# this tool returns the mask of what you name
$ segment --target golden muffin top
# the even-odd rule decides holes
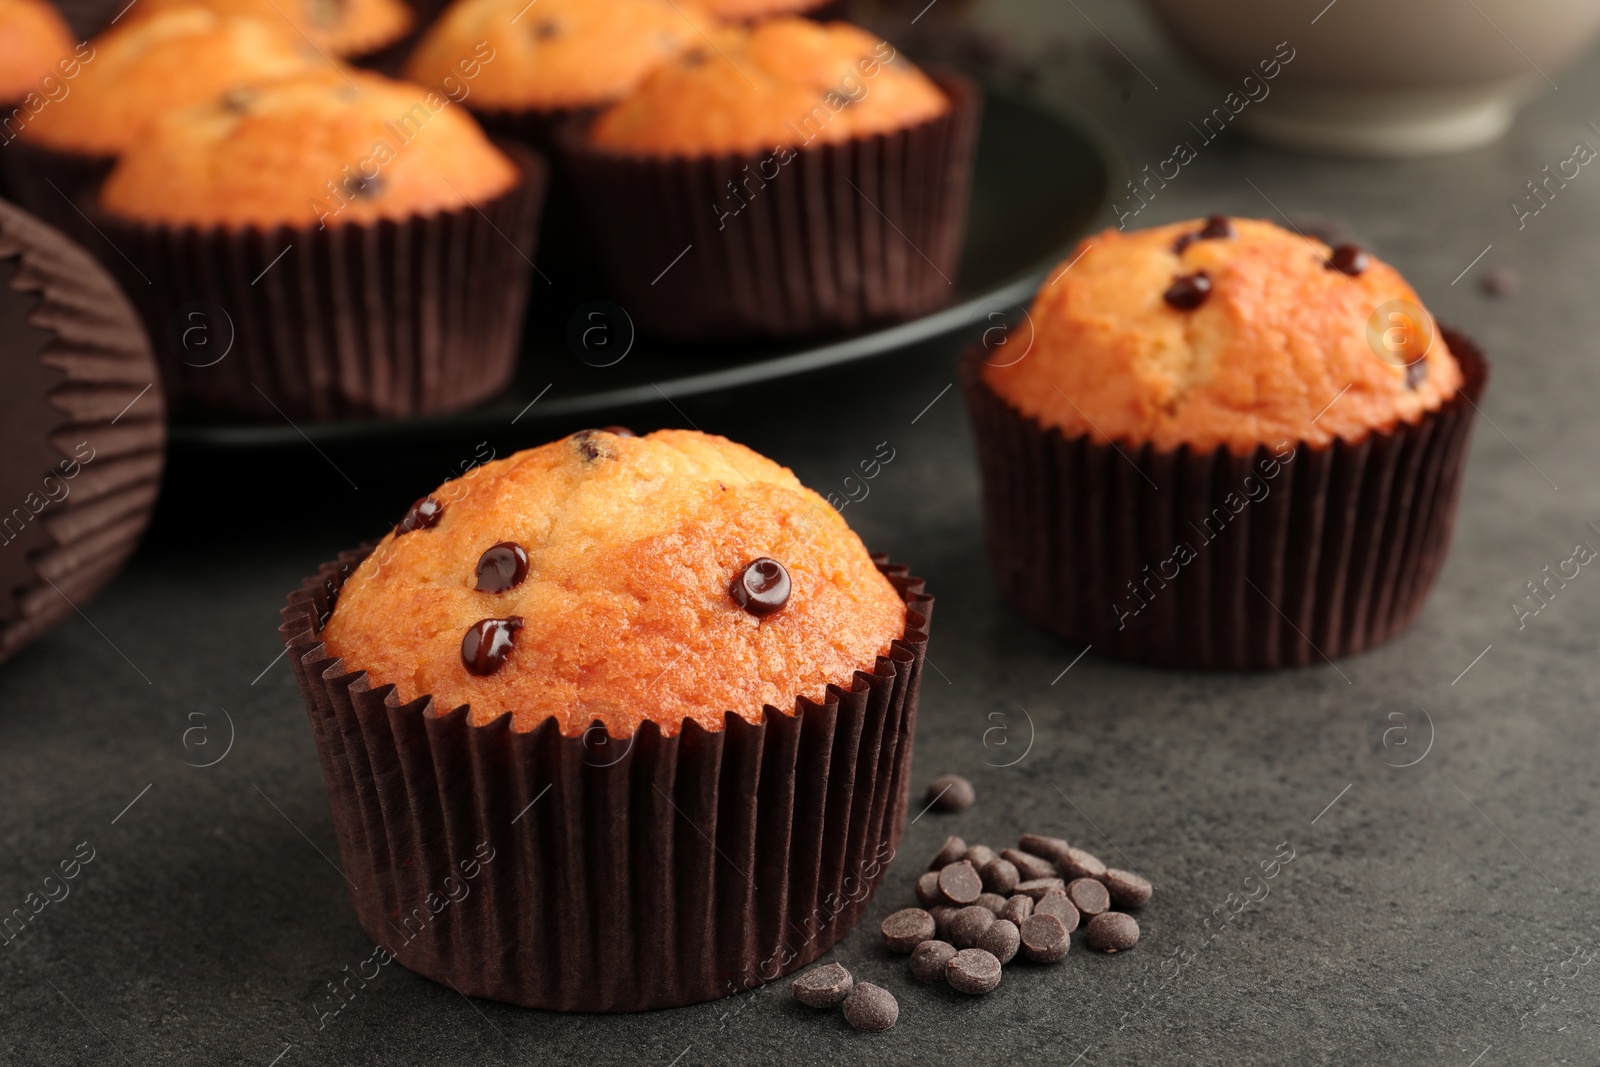
[[[813,143],[835,143],[916,126],[947,113],[951,103],[940,88],[885,41],[857,27],[841,22],[824,24],[797,17],[781,17],[749,26],[727,26],[710,34],[709,40],[651,74],[635,92],[602,113],[587,131],[591,143],[610,150],[654,156],[696,156],[801,147]]]
[[[402,702],[431,693],[440,711],[470,703],[472,723],[483,724],[508,711],[521,732],[555,716],[567,736],[581,735],[597,719],[617,738],[652,720],[671,736],[689,719],[719,731],[726,711],[759,723],[765,705],[793,714],[798,696],[823,701],[829,683],[849,687],[856,670],[870,671],[905,629],[905,603],[840,515],[786,469],[725,438],[667,429],[642,437],[591,430],[476,468],[420,500],[347,581],[321,637],[349,671],[365,670],[374,686],[393,683]]]
[[[409,31],[414,19],[410,7],[402,0],[141,0],[130,10],[130,18],[141,19],[188,7],[199,6],[224,15],[255,18],[281,25],[331,56],[360,56],[379,50],[397,41]]]
[[[225,16],[200,8],[187,8],[124,22],[92,41],[93,59],[82,64],[67,96],[41,110],[28,124],[23,136],[35,144],[62,151],[88,155],[115,155],[137,141],[150,121],[171,111],[217,98],[233,90],[285,79],[333,72],[336,68],[289,28],[262,20]]]
[[[43,0],[0,0],[0,103],[17,104],[31,92],[40,91],[40,80],[53,73],[59,74],[58,63],[74,58],[74,40],[65,22],[53,6]]]
[[[446,79],[462,80],[462,62],[470,63],[485,43],[493,60],[482,64],[469,84],[472,107],[480,109],[549,110],[599,106],[618,100],[634,89],[648,73],[704,40],[703,32],[716,23],[690,0],[537,0],[456,0],[426,34],[408,61],[406,76],[428,86],[446,85]]]
[[[513,188],[520,177],[515,163],[493,146],[465,109],[420,86],[353,71],[345,76],[327,74],[234,92],[211,103],[162,116],[123,154],[100,191],[100,207],[120,218],[177,225],[244,227],[328,225],[406,218],[480,204]]]
[[[1017,359],[1010,344],[989,358],[982,373],[990,388],[1025,414],[1066,434],[1174,450],[1184,443],[1201,452],[1224,446],[1237,453],[1286,441],[1322,445],[1417,420],[1455,394],[1462,382],[1461,370],[1415,292],[1393,268],[1353,245],[1334,248],[1263,221],[1214,217],[1128,232],[1111,229],[1085,239],[1039,291],[1030,313],[1032,338],[1013,338],[1027,354]]]

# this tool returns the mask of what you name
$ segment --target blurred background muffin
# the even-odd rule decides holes
[[[378,51],[403,38],[415,21],[412,11],[402,0],[140,0],[128,17],[142,19],[197,6],[228,16],[255,18],[289,28],[318,50],[334,57],[361,57]]]
[[[512,157],[495,148],[464,109],[419,86],[352,71],[235,91],[214,102],[161,116],[123,155],[101,189],[96,211],[107,236],[126,256],[130,288],[156,335],[174,408],[188,415],[231,413],[277,418],[400,415],[457,410],[499,392],[514,370],[544,168],[530,153]],[[235,341],[228,360],[196,359],[175,337],[173,324],[193,305],[228,320]]]
[[[1359,651],[1393,637],[1419,612],[1448,549],[1472,409],[1486,382],[1487,365],[1471,341],[1440,329],[1398,272],[1356,245],[1330,246],[1265,222],[1215,216],[1137,231],[1109,230],[1089,238],[1040,290],[1021,332],[993,351],[973,349],[961,368],[979,444],[991,565],[1002,591],[1029,621],[1112,655],[1181,666],[1237,668],[1302,664]]]
[[[784,15],[806,15],[813,16],[841,14],[845,4],[838,0],[702,0],[703,4],[718,18],[733,21],[756,21],[766,18]]]
[[[615,289],[642,325],[658,334],[685,339],[827,334],[924,313],[950,299],[963,235],[978,106],[975,90],[956,77],[929,78],[888,43],[855,26],[785,17],[714,31],[705,47],[693,48],[646,79],[636,91],[563,140],[588,223]],[[807,219],[803,234],[792,220]]]
[[[5,111],[0,120],[0,141],[9,141],[14,134],[10,112],[33,93],[47,100],[51,90],[40,83],[47,75],[59,77],[67,72],[58,68],[58,64],[71,62],[80,57],[75,55],[75,43],[65,22],[53,6],[44,0],[0,0],[0,108]]]
[[[4,160],[17,197],[24,206],[61,227],[94,251],[105,251],[75,206],[109,170],[117,154],[139,141],[148,122],[168,112],[219,98],[231,91],[293,77],[328,76],[338,80],[338,69],[284,23],[221,15],[195,6],[123,22],[89,43],[93,58],[84,57],[65,94],[26,118],[15,143],[6,146]]]

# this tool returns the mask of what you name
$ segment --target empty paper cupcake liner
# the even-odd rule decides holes
[[[1259,447],[1247,455],[1102,444],[1043,426],[993,393],[981,376],[985,350],[977,345],[963,357],[960,373],[975,431],[982,475],[987,544],[992,571],[1006,599],[1029,621],[1069,641],[1090,644],[1103,655],[1189,668],[1243,669],[1318,663],[1376,646],[1400,633],[1419,613],[1448,553],[1473,418],[1488,378],[1488,363],[1477,345],[1451,330],[1440,330],[1464,373],[1462,390],[1419,421],[1320,448],[1303,442]]]
[[[671,738],[650,722],[626,739],[611,738],[598,723],[581,737],[562,737],[553,718],[531,732],[514,732],[509,713],[482,727],[469,724],[469,708],[439,709],[426,697],[401,706],[393,690],[330,656],[318,637],[345,579],[373,547],[369,545],[326,565],[291,598],[281,627],[312,723],[352,900],[363,929],[406,967],[469,995],[559,1011],[631,1011],[698,1003],[753,987],[809,963],[853,927],[892,857],[905,823],[918,691],[932,601],[905,568],[877,562],[908,604],[906,631],[870,673],[858,670],[849,689],[831,686],[822,704],[800,698],[791,713],[768,706],[759,725],[729,712],[717,733],[690,722]]]
[[[925,314],[952,299],[963,239],[981,100],[977,88],[957,75],[934,74],[953,105],[944,115],[915,127],[839,143],[729,155],[682,158],[641,157],[589,146],[580,125],[562,131],[561,147],[599,257],[612,280],[617,300],[641,326],[659,335],[684,339],[790,336],[845,332]]]
[[[150,224],[101,215],[96,219],[120,255],[112,258],[153,336],[174,413],[185,418],[228,413],[268,420],[414,416],[460,411],[495,396],[509,383],[517,364],[537,222],[546,180],[544,161],[520,148],[507,147],[522,175],[514,189],[480,204],[397,221],[239,229]]]
[[[87,253],[21,210],[0,202],[0,386],[0,423],[4,460],[0,464],[0,660],[4,660],[76,610],[111,580],[134,550],[153,510],[163,467],[165,437],[162,395],[154,362],[135,313],[111,279]]]

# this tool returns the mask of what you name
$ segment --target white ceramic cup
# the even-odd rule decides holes
[[[1294,55],[1271,83],[1271,98],[1243,109],[1239,121],[1254,136],[1290,147],[1343,154],[1396,157],[1458,151],[1490,142],[1504,134],[1521,103],[1556,86],[1565,67],[1587,49],[1600,29],[1600,2],[1589,0],[1320,0],[1146,0],[1181,48],[1225,83],[1235,84],[1287,47]]]

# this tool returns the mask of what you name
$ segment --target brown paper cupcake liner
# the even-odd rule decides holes
[[[774,151],[674,159],[625,155],[591,147],[578,127],[562,131],[562,154],[578,191],[583,213],[619,301],[639,324],[657,335],[686,339],[795,336],[849,331],[924,314],[952,299],[963,237],[981,100],[975,85],[953,74],[935,73],[952,106],[946,114],[916,127],[835,144],[802,145],[785,164]]]
[[[87,253],[21,210],[0,202],[0,396],[0,656],[3,661],[84,604],[118,573],[148,523],[162,474],[165,437],[162,394],[154,361],[135,313],[111,279]]]
[[[823,703],[798,698],[792,715],[768,705],[759,725],[728,712],[718,733],[689,722],[672,738],[649,722],[627,739],[614,739],[598,723],[581,737],[562,737],[553,718],[531,732],[514,732],[509,713],[484,726],[469,725],[469,707],[439,710],[427,696],[401,706],[391,685],[377,686],[329,654],[318,636],[345,580],[372,548],[370,544],[326,565],[290,598],[281,629],[311,718],[353,904],[363,929],[406,967],[469,995],[559,1011],[631,1011],[691,1004],[751,988],[809,963],[854,926],[893,853],[905,824],[918,691],[932,600],[905,568],[874,559],[908,604],[906,631],[870,673],[858,670],[849,689],[831,686]]]
[[[1105,656],[1187,668],[1246,669],[1318,663],[1372,648],[1401,632],[1419,613],[1448,553],[1473,419],[1489,373],[1482,350],[1457,332],[1440,329],[1464,373],[1463,389],[1419,422],[1327,446],[1259,447],[1248,455],[1098,444],[1087,436],[1069,437],[1024,415],[990,390],[980,374],[986,351],[976,346],[963,356],[960,373],[979,448],[990,565],[1003,594],[1025,619],[1071,642],[1090,644]]]
[[[34,144],[27,140],[19,138],[0,144],[0,167],[8,197],[100,258],[114,254],[84,216],[95,191],[114,166],[115,157],[66,152]]]
[[[106,261],[120,272],[153,337],[175,415],[188,418],[224,413],[270,420],[416,416],[461,411],[496,395],[509,383],[517,363],[537,221],[547,176],[544,161],[518,147],[506,146],[523,175],[516,188],[480,204],[398,221],[240,229],[149,224],[98,214],[97,221],[119,253]]]

